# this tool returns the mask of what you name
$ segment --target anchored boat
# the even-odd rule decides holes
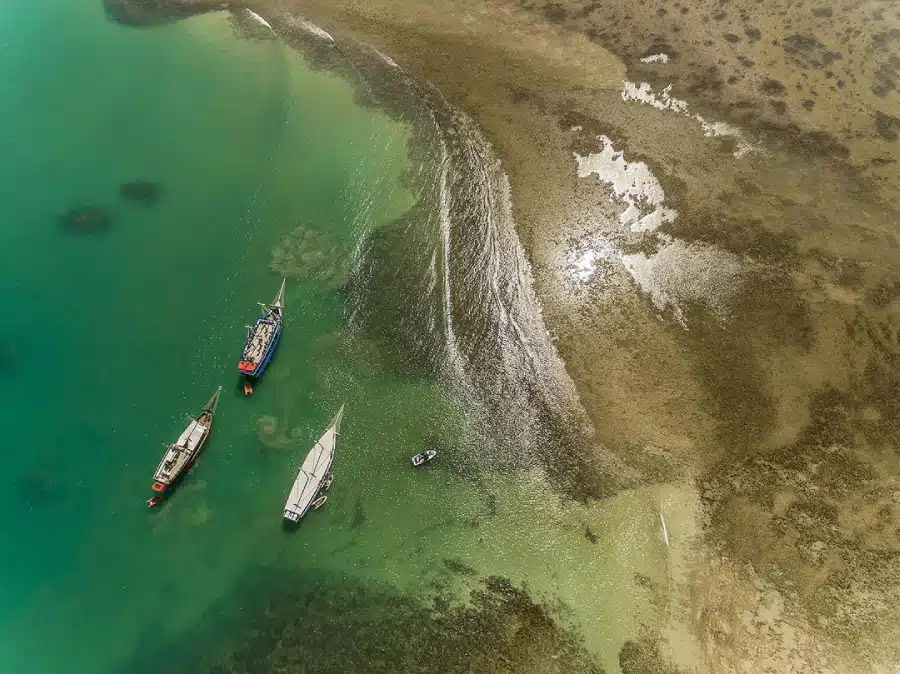
[[[298,471],[285,505],[284,518],[287,522],[296,523],[308,512],[311,506],[319,508],[326,500],[319,495],[330,486],[332,481],[331,470],[336,442],[340,431],[340,424],[344,409],[342,405],[327,429],[306,457]]]
[[[285,280],[283,280],[279,291],[273,303],[269,305],[260,304],[266,312],[258,318],[252,326],[247,326],[248,332],[247,340],[241,355],[238,371],[246,377],[244,388],[246,395],[252,395],[252,381],[261,377],[272,357],[279,341],[282,332],[284,308],[284,302]]]
[[[152,507],[156,505],[162,500],[163,496],[183,475],[187,473],[199,455],[210,434],[213,418],[217,408],[222,387],[220,386],[206,404],[203,409],[197,417],[191,417],[191,421],[175,443],[167,446],[167,450],[156,470],[152,487],[156,495],[147,501],[148,507]]]
[[[427,450],[416,455],[412,457],[412,465],[415,467],[421,466],[426,464],[433,460],[437,456],[437,451],[433,450]]]

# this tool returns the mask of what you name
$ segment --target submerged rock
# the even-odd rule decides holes
[[[226,8],[228,3],[221,0],[103,0],[104,8],[108,17],[115,22],[133,26],[150,26],[168,23],[206,12],[220,10]]]
[[[277,417],[270,415],[265,415],[258,419],[256,426],[258,440],[265,447],[269,449],[279,450],[293,445],[297,436],[301,432],[300,429],[295,428],[288,433],[286,429],[280,429]]]
[[[14,486],[13,490],[16,495],[19,502],[25,504],[29,509],[41,504],[47,503],[51,500],[51,495],[57,485],[54,479],[50,474],[43,472],[31,472],[20,477],[14,480]]]
[[[339,288],[347,283],[348,277],[346,255],[337,252],[333,241],[327,232],[310,225],[300,224],[284,236],[272,251],[269,268],[285,277],[317,277],[326,282],[330,287]]]
[[[74,233],[93,234],[105,232],[110,227],[112,222],[111,218],[106,211],[98,207],[90,206],[81,206],[73,209],[59,216],[58,218],[63,228]]]
[[[161,186],[158,182],[150,181],[139,180],[135,181],[123,183],[119,186],[119,193],[122,198],[129,201],[141,202],[148,205],[152,205],[159,201],[161,194]]]

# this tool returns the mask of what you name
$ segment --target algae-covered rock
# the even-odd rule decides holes
[[[323,280],[331,287],[337,288],[346,284],[348,277],[346,258],[346,252],[339,249],[330,235],[322,229],[306,224],[300,224],[284,236],[272,250],[270,269],[286,277],[305,278],[317,278]]]
[[[123,183],[119,187],[119,196],[127,201],[138,202],[148,205],[152,205],[158,202],[161,196],[161,186],[158,182],[143,180],[134,181]]]
[[[99,207],[91,206],[78,206],[59,216],[58,220],[64,229],[70,232],[81,234],[97,234],[107,231],[112,224],[112,220],[108,213]]]

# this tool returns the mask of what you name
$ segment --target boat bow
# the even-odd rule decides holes
[[[285,291],[286,279],[283,279],[280,289],[275,299],[272,304],[272,308],[284,309],[284,295]]]
[[[222,386],[219,386],[216,391],[209,400],[204,407],[204,411],[208,411],[212,415],[214,415],[218,406],[221,392],[222,390]]]

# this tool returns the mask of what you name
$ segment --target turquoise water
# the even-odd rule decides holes
[[[0,210],[0,357],[6,385],[0,389],[0,437],[5,438],[5,485],[0,512],[0,672],[135,672],[135,661],[154,671],[177,671],[185,652],[160,667],[156,658],[175,647],[215,653],[226,650],[232,629],[208,627],[221,617],[242,612],[278,583],[333,593],[337,587],[378,586],[414,602],[427,603],[435,592],[460,593],[480,576],[503,575],[567,606],[567,624],[607,666],[613,665],[621,635],[651,616],[629,596],[633,573],[664,576],[652,495],[626,495],[601,507],[574,504],[556,496],[540,468],[495,474],[479,470],[477,457],[452,448],[468,446],[465,397],[439,377],[414,375],[384,355],[383,343],[348,323],[346,297],[363,242],[407,211],[414,198],[407,180],[409,127],[357,104],[352,86],[335,75],[309,70],[300,56],[277,40],[237,40],[224,14],[146,30],[127,29],[109,22],[95,0],[6,3],[0,10],[0,72],[7,89],[0,101]],[[281,511],[297,464],[342,402],[346,409],[329,503],[289,536],[281,528]],[[218,384],[225,388],[211,439],[192,475],[161,509],[149,511],[143,506],[164,444],[173,440]],[[275,294],[283,274],[288,277],[285,333],[278,353],[252,399],[244,399],[235,369],[246,325]],[[101,231],[72,231],[59,216],[84,205],[103,209],[111,223]],[[443,459],[427,471],[409,470],[409,457],[434,435],[446,441]],[[158,181],[162,196],[153,204],[121,199],[118,185],[135,180]],[[584,540],[588,525],[605,541],[601,547]]]

